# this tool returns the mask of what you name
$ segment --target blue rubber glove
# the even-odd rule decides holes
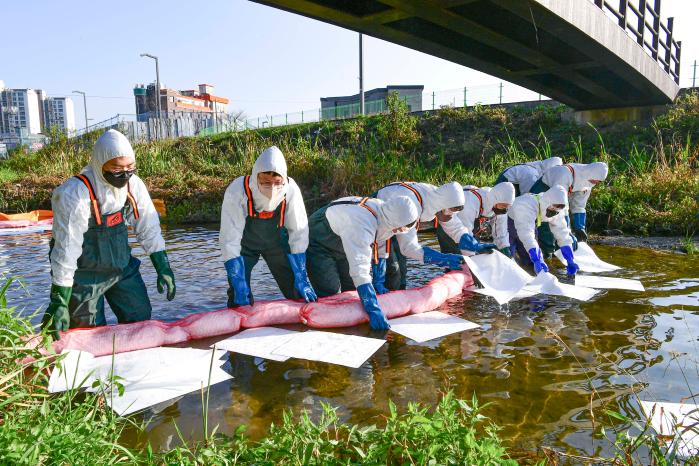
[[[385,286],[386,267],[387,267],[385,258],[380,258],[378,264],[374,264],[372,261],[372,274],[373,278],[372,282],[376,292],[379,294],[384,294],[390,292]]]
[[[317,296],[309,280],[306,267],[306,253],[297,253],[295,254],[287,254],[288,259],[294,276],[294,287],[301,297],[307,302],[317,301]]]
[[[572,229],[574,234],[578,241],[583,242],[587,242],[588,236],[586,232],[586,213],[573,213],[572,216]]]
[[[250,289],[247,283],[245,275],[245,267],[243,257],[239,256],[228,260],[224,264],[226,269],[229,286],[234,290],[234,305],[239,306],[249,305],[250,301],[249,297],[250,293]]]
[[[547,264],[544,262],[542,253],[539,248],[531,248],[528,252],[534,267],[535,273],[538,274],[543,271],[544,273],[549,271]]]
[[[497,245],[490,243],[480,243],[472,234],[466,233],[461,236],[459,243],[459,249],[471,251],[476,253],[480,253],[489,249],[495,249]]]
[[[363,305],[365,312],[368,313],[370,326],[373,330],[382,331],[386,331],[391,327],[379,306],[376,294],[372,284],[366,283],[356,288]]]
[[[563,256],[567,263],[566,270],[568,276],[573,276],[579,271],[579,267],[574,261],[574,256],[572,248],[569,246],[564,246],[560,248],[560,249]]]
[[[452,270],[461,270],[462,265],[465,261],[462,255],[454,254],[446,254],[440,253],[433,249],[427,247],[423,247],[423,263],[428,264],[433,264],[446,267]]]

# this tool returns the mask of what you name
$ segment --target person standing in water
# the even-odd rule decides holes
[[[390,240],[395,234],[404,234],[414,227],[418,219],[419,215],[416,205],[407,196],[397,196],[385,201],[373,198],[352,196],[339,199],[313,213],[310,218],[309,272],[313,283],[321,297],[333,295],[342,292],[356,289],[365,311],[369,317],[370,327],[374,330],[388,330],[389,324],[379,305],[377,298],[378,287],[385,292],[389,291],[383,288],[384,275],[377,272],[380,259],[385,260],[389,254]]]
[[[283,154],[275,145],[262,152],[254,164],[251,175],[238,177],[226,188],[222,208],[220,235],[219,239],[228,281],[228,306],[233,307],[253,304],[254,300],[250,282],[252,270],[262,256],[284,296],[289,299],[302,298],[308,302],[317,300],[316,294],[308,278],[306,268],[306,250],[308,246],[308,220],[301,192],[294,180],[287,176],[287,165]]]
[[[158,275],[157,286],[160,293],[167,289],[167,300],[173,300],[176,292],[175,280],[167,256],[161,231],[159,217],[143,181],[136,174],[136,161],[134,152],[127,138],[116,130],[109,130],[100,137],[93,148],[90,163],[80,174],[67,180],[53,192],[52,207],[54,215],[50,255],[52,282],[49,305],[42,319],[42,326],[50,329],[54,338],[60,338],[60,332],[73,328],[105,325],[104,302],[106,298],[119,323],[137,322],[150,319],[152,310],[146,287],[139,270],[141,262],[130,254],[127,225],[132,226],[140,244],[149,256]]]

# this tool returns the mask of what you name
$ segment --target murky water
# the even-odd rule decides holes
[[[699,259],[647,250],[596,246],[600,258],[626,268],[610,275],[643,280],[646,293],[615,290],[604,291],[587,304],[557,297],[533,297],[500,307],[490,298],[469,293],[442,309],[480,324],[481,328],[422,344],[389,333],[387,343],[359,370],[294,359],[281,363],[232,354],[225,367],[235,378],[211,387],[209,422],[223,432],[233,432],[239,424],[247,424],[252,437],[264,435],[270,423],[280,421],[284,409],[320,411],[322,401],[337,407],[343,421],[375,424],[388,410],[389,398],[402,408],[411,400],[433,405],[447,387],[468,400],[474,392],[482,402],[491,402],[484,413],[504,429],[500,435],[515,449],[534,450],[542,444],[584,454],[597,454],[605,444],[592,436],[592,409],[597,427],[606,421],[605,409],[617,409],[639,418],[638,398],[676,402],[699,391]],[[178,287],[176,300],[169,303],[155,291],[155,273],[137,244],[134,253],[143,260],[142,270],[153,304],[155,319],[173,320],[191,313],[225,307],[226,279],[218,249],[217,231],[205,228],[185,228],[164,231]],[[45,306],[49,290],[48,235],[0,236],[0,268],[8,275],[24,276],[23,287],[13,286],[8,297],[26,315]],[[123,441],[136,446],[148,441],[163,449],[179,442],[173,420],[187,439],[202,438],[201,398],[197,392],[144,415],[148,425],[145,435],[128,431]],[[262,261],[254,272],[253,290],[258,298],[282,297]],[[423,284],[440,270],[413,264],[409,285]],[[368,325],[339,331],[369,336]],[[198,347],[207,347],[213,341],[199,341]]]

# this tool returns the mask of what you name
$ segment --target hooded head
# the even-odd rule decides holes
[[[513,184],[509,182],[500,182],[489,190],[484,200],[484,214],[489,217],[491,213],[498,215],[502,215],[506,212],[494,212],[494,208],[496,204],[505,204],[509,207],[514,202],[515,196],[515,189]]]
[[[96,142],[93,148],[90,163],[90,167],[92,168],[96,181],[104,184],[114,189],[124,189],[122,188],[116,188],[104,178],[103,168],[106,163],[114,159],[123,157],[126,165],[135,164],[135,155],[132,146],[126,137],[121,133],[112,128],[101,135]]]
[[[253,167],[250,179],[250,187],[253,197],[254,208],[258,211],[274,211],[284,198],[288,189],[288,184],[287,167],[285,159],[278,147],[273,146],[266,149],[257,159]],[[273,174],[281,176],[281,185],[274,181],[271,176],[263,175],[262,181],[258,175],[263,174]]]
[[[430,213],[435,213],[440,219],[440,221],[448,221],[454,213],[464,208],[465,199],[463,189],[459,183],[455,182],[451,182],[443,185],[436,188],[433,194],[428,197],[427,201],[430,205],[426,210]]]
[[[567,193],[564,187],[560,185],[555,185],[541,195],[539,205],[541,214],[546,215],[547,210],[552,213],[555,211],[558,213],[568,207],[568,198]]]
[[[583,164],[576,166],[575,185],[574,190],[580,190],[594,187],[597,183],[602,182],[608,177],[608,167],[606,163],[602,162],[596,162],[589,164]]]
[[[564,163],[560,157],[551,157],[541,161],[530,162],[527,164],[537,169],[540,177],[549,169],[553,167],[562,165]]]
[[[418,211],[414,203],[407,196],[397,196],[382,203],[379,208],[380,222],[385,224],[386,227],[391,230],[402,229],[415,223],[418,218]]]

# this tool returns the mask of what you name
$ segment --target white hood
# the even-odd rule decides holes
[[[288,190],[287,165],[284,156],[278,147],[272,146],[265,150],[257,159],[253,167],[250,179],[250,187],[253,197],[253,202],[255,210],[259,211],[274,211],[282,201]],[[271,200],[261,192],[258,183],[257,175],[264,172],[276,172],[284,178],[284,184],[280,192],[276,193]]]
[[[559,185],[555,185],[545,192],[541,194],[539,204],[540,214],[545,215],[547,209],[554,205],[565,205],[566,209],[568,206],[568,197],[565,188]]]
[[[514,201],[515,197],[515,192],[514,185],[509,182],[501,182],[491,188],[481,188],[484,190],[488,190],[483,202],[484,215],[488,217],[494,215],[492,210],[495,204],[504,203],[511,205]]]
[[[586,189],[590,189],[594,186],[588,180],[596,180],[605,181],[608,175],[608,167],[606,163],[602,162],[596,162],[589,164],[572,164],[575,171],[575,180],[573,188],[574,191],[581,191]]]
[[[426,205],[424,210],[431,213],[436,213],[448,208],[459,207],[463,207],[465,200],[463,190],[460,184],[456,182],[451,182],[438,187],[428,196],[426,196],[425,201]]]
[[[406,196],[398,196],[381,203],[378,208],[377,212],[379,227],[381,229],[387,229],[391,230],[403,227],[416,221],[418,217],[418,211],[413,202]]]
[[[127,193],[127,187],[117,188],[107,182],[102,173],[102,168],[104,164],[113,159],[119,157],[128,157],[135,163],[135,155],[132,146],[126,137],[121,133],[113,129],[110,129],[100,136],[93,147],[90,163],[82,171],[82,173],[88,175],[93,182],[93,187],[97,198],[100,202],[100,206],[103,214],[110,214],[122,208],[126,201]]]

